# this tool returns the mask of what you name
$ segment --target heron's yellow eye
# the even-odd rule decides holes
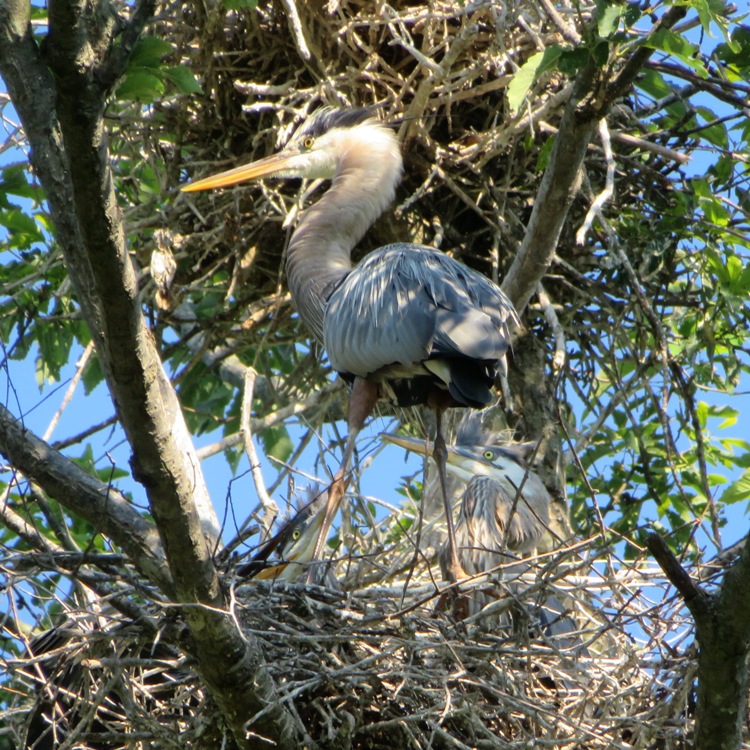
[[[314,138],[312,136],[308,136],[306,137],[305,137],[302,143],[303,147],[308,150],[312,148],[315,142]]]
[[[301,535],[301,531],[299,529],[295,529],[292,533],[292,537],[295,541],[299,539]]]
[[[490,460],[490,461],[494,459],[494,452],[491,450],[485,450],[483,454],[483,455],[486,460]]]

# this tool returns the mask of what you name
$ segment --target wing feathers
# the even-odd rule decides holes
[[[448,359],[451,373],[457,372],[457,379],[450,391],[457,400],[473,405],[489,403],[489,386],[509,347],[510,330],[518,323],[515,310],[500,289],[483,276],[435,249],[399,243],[376,250],[351,272],[331,296],[324,318],[324,341],[332,366],[340,373],[365,377],[391,366],[413,367],[433,358]],[[470,373],[466,368],[469,362],[475,362],[487,381],[484,385],[476,386],[477,371]],[[456,367],[456,362],[466,363],[464,367]]]

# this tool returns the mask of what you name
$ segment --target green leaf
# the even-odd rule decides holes
[[[735,66],[740,69],[750,67],[750,27],[746,26],[739,26],[733,30],[730,38],[724,43],[718,45],[714,51],[714,55],[721,61],[727,64]]]
[[[669,29],[660,28],[653,33],[644,41],[644,45],[650,48],[662,51],[679,59],[698,73],[702,78],[708,78],[708,73],[703,63],[698,56],[699,48],[691,43],[684,37]]]
[[[37,187],[30,185],[27,179],[28,171],[28,166],[25,164],[18,164],[4,167],[1,173],[3,178],[0,182],[0,191],[21,197],[30,199],[40,202],[43,196],[42,191]]]
[[[162,59],[164,56],[174,51],[173,46],[168,42],[158,37],[152,36],[144,36],[139,39],[130,57],[128,67],[129,69],[142,68],[156,68],[160,67]]]
[[[723,504],[732,504],[741,501],[746,500],[750,498],[750,469],[744,471],[740,478],[731,483],[724,491],[720,499]]]
[[[729,139],[726,128],[723,123],[719,122],[717,116],[709,109],[705,107],[696,107],[696,113],[708,124],[700,130],[704,139],[711,144],[722,149],[727,149],[729,145]]]
[[[149,103],[153,101],[162,95],[164,91],[164,85],[161,77],[153,72],[145,69],[137,69],[126,74],[116,91],[115,96],[121,100],[128,100]]]
[[[566,75],[573,76],[586,65],[590,56],[590,52],[588,48],[582,46],[569,49],[563,50],[557,62],[557,68]],[[595,58],[598,65],[602,66],[608,58],[609,52],[609,44],[604,41],[594,47],[596,51]]]
[[[705,428],[708,419],[709,409],[709,405],[704,401],[699,401],[696,407],[696,415],[700,425]]]
[[[726,413],[727,415],[719,425],[717,429],[726,429],[733,426],[737,423],[739,415],[738,411],[729,407],[726,407]]]
[[[610,36],[618,30],[620,21],[624,14],[627,8],[626,4],[615,3],[610,5],[600,6],[597,15],[597,24],[599,36],[606,38]]]
[[[6,229],[15,248],[23,250],[28,249],[35,243],[39,243],[44,242],[45,238],[34,218],[17,208],[13,208],[10,210],[0,213],[0,225]]]
[[[287,430],[284,426],[278,426],[276,427],[270,427],[262,431],[260,435],[264,450],[267,456],[275,458],[282,462],[286,462],[291,457],[294,447]]]
[[[249,9],[251,10],[256,8],[258,4],[258,0],[221,0],[224,7],[230,10],[238,10]]]
[[[655,99],[659,100],[664,98],[673,92],[673,86],[668,83],[661,74],[656,71],[649,69],[645,69],[639,76],[637,82],[637,86]]]
[[[515,74],[507,89],[508,103],[513,112],[518,111],[533,84],[541,74],[554,68],[563,51],[562,47],[558,45],[553,45],[543,51],[532,55]]]
[[[203,90],[200,84],[188,67],[184,65],[180,65],[166,69],[164,72],[166,76],[177,88],[181,92],[187,94],[202,94]]]
[[[555,140],[553,137],[548,137],[539,151],[537,159],[536,170],[539,174],[546,169]]]
[[[95,353],[89,360],[83,372],[82,379],[84,386],[84,393],[88,395],[100,384],[104,381],[104,377],[98,357]]]

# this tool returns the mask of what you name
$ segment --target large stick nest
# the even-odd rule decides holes
[[[413,546],[405,540],[375,562],[382,579],[376,584],[342,593],[317,586],[236,580],[229,570],[224,582],[232,591],[233,612],[244,632],[260,640],[280,698],[296,718],[309,747],[350,748],[437,747],[513,748],[686,748],[693,715],[694,664],[686,615],[655,569],[602,556],[591,543],[580,543],[536,560],[522,587],[505,583],[500,572],[483,581],[462,584],[462,591],[471,597],[481,589],[493,591],[495,599],[478,614],[457,622],[439,601],[433,565],[424,560],[404,574],[383,573]],[[189,640],[170,607],[147,605],[139,622],[124,617],[98,597],[85,608],[66,602],[60,625],[38,638],[27,640],[19,658],[7,662],[17,696],[6,720],[17,747],[36,738],[32,747],[134,748],[156,741],[161,748],[216,747],[227,740],[217,711],[184,649]],[[539,606],[553,595],[564,604],[565,632],[550,634],[555,625],[539,623]],[[27,588],[21,576],[12,577],[12,588],[18,596]],[[342,574],[352,562],[338,564]]]

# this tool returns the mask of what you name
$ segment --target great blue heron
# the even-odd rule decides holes
[[[308,488],[306,499],[300,505],[297,511],[284,522],[276,533],[262,545],[249,562],[240,566],[237,571],[238,576],[260,579],[274,579],[294,581],[304,572],[309,569],[316,556],[316,545],[325,516],[325,512],[328,502],[328,492],[316,485]],[[312,575],[310,579],[321,584],[326,576]],[[329,576],[326,580],[330,583],[333,579]],[[272,554],[275,554],[275,559],[270,560]],[[315,572],[323,572],[321,567]]]
[[[511,302],[496,284],[436,249],[409,243],[392,244],[373,251],[355,268],[350,257],[352,249],[393,199],[404,168],[401,150],[393,130],[374,118],[372,110],[321,108],[305,121],[280,153],[185,186],[184,192],[231,186],[249,180],[270,177],[332,178],[331,186],[315,204],[303,212],[288,246],[286,267],[289,290],[302,320],[327,351],[332,367],[353,385],[348,414],[348,434],[341,465],[330,488],[328,505],[315,552],[317,556],[345,491],[345,477],[358,433],[378,398],[384,397],[401,406],[427,404],[436,412],[435,458],[441,479],[451,547],[451,569],[454,580],[460,575],[445,483],[445,445],[440,424],[443,409],[454,406],[485,407],[492,399],[491,388],[498,374],[504,374],[511,331],[519,322]]]
[[[477,575],[503,566],[506,571],[515,567],[514,562],[536,549],[548,530],[551,497],[541,480],[526,464],[529,447],[525,444],[501,444],[496,434],[483,431],[479,414],[472,414],[459,425],[456,444],[447,447],[447,467],[449,472],[460,480],[463,487],[455,531],[458,558],[462,568],[469,575]],[[425,441],[398,435],[383,435],[386,440],[415,453],[423,453],[430,448]],[[440,559],[444,579],[450,580],[450,551],[447,543],[441,552]],[[478,594],[472,598],[469,613],[476,611],[485,603],[485,598]]]

